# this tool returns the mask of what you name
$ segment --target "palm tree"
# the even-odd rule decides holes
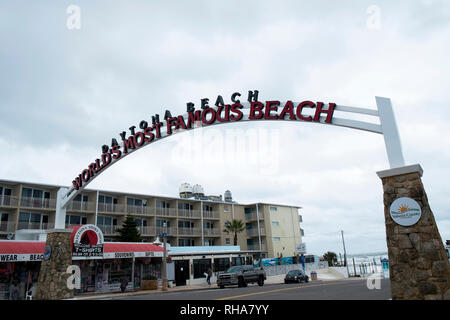
[[[225,229],[222,231],[225,232],[228,234],[230,233],[234,233],[234,246],[238,245],[237,244],[237,233],[241,232],[245,230],[245,225],[243,221],[241,220],[234,219],[231,221],[226,221],[225,224]]]

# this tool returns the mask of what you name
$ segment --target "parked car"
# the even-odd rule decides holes
[[[305,283],[309,282],[309,277],[305,274],[303,270],[290,270],[286,275],[284,281],[286,284],[290,282],[298,282],[296,283],[305,282]]]
[[[227,285],[238,285],[238,287],[246,287],[248,283],[258,283],[259,286],[263,286],[266,276],[265,271],[261,268],[256,268],[249,265],[242,265],[240,266],[234,266],[230,268],[224,273],[219,274],[217,278],[217,284],[220,288],[224,288],[226,284]]]

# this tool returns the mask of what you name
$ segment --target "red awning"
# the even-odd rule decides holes
[[[35,241],[21,241],[8,240],[4,241],[0,241],[0,254],[43,254],[45,245],[45,242]]]
[[[34,241],[21,241],[9,240],[1,241],[0,239],[0,254],[43,254],[46,242]],[[109,242],[105,242],[104,245],[104,252],[109,253],[138,252],[162,252],[164,251],[162,247],[149,243],[131,243]]]

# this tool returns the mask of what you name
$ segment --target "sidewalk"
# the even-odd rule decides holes
[[[206,283],[205,285],[187,286],[177,286],[167,289],[167,291],[163,291],[160,287],[156,290],[144,290],[128,291],[123,293],[121,292],[116,292],[101,294],[85,294],[69,299],[65,300],[80,300],[103,299],[114,297],[130,296],[139,295],[144,295],[158,293],[167,293],[172,292],[187,291],[202,290],[207,289],[218,288],[216,284],[211,284],[209,287]]]
[[[206,280],[204,282],[193,285],[179,286],[175,286],[167,289],[167,291],[163,291],[160,287],[156,290],[142,290],[130,291],[122,293],[120,292],[116,292],[101,294],[86,294],[72,298],[66,300],[82,300],[101,299],[105,299],[115,297],[142,295],[152,294],[159,293],[165,293],[185,291],[191,291],[212,289],[216,289],[220,288],[216,284],[216,277],[211,277],[211,285],[207,285]],[[285,275],[278,275],[274,276],[269,276],[265,282],[265,284],[279,284],[284,283],[284,279]],[[318,279],[320,282],[326,279]],[[327,279],[328,280],[339,280],[334,278],[335,279]]]

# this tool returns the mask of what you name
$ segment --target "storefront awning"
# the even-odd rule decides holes
[[[37,241],[19,241],[9,240],[1,241],[0,239],[0,262],[36,261],[41,261],[43,257],[45,242]],[[108,242],[104,244],[104,248],[103,259],[116,259],[138,257],[163,257],[163,248],[153,244],[147,243],[130,243]]]
[[[16,241],[9,240],[5,241],[0,241],[0,262],[8,262],[31,261],[41,261],[43,257],[45,242],[35,241]]]

